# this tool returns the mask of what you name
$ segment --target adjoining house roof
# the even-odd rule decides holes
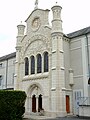
[[[13,52],[13,53],[0,57],[0,61],[6,60],[11,58],[16,57],[16,52]]]
[[[90,33],[90,26],[85,28],[84,28],[80,30],[67,34],[67,35],[69,38],[73,38],[84,35]]]

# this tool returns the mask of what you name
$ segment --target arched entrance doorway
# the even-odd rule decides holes
[[[41,85],[37,83],[35,83],[31,85],[28,90],[27,104],[27,111],[30,112],[35,112],[33,113],[37,112],[41,112],[39,111],[42,110],[43,106],[43,94],[44,96],[43,91]],[[28,105],[29,105],[29,106],[28,107]]]
[[[41,109],[42,111],[42,95],[40,94],[39,96],[33,95],[32,98],[32,112],[40,112]]]

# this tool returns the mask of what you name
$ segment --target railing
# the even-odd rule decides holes
[[[78,111],[78,115],[81,116],[86,116],[90,117],[90,97],[80,97],[79,100],[79,105],[77,109]]]
[[[79,105],[82,106],[86,105],[90,105],[90,97],[80,97],[79,100]]]

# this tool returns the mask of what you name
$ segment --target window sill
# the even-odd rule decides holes
[[[24,81],[29,80],[34,80],[39,79],[48,78],[49,74],[49,72],[44,72],[46,73],[41,73],[35,74],[24,76],[22,80]]]

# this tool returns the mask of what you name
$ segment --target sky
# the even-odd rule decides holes
[[[0,57],[11,53],[14,52],[15,52],[16,41],[17,31],[17,25],[20,24],[21,21],[26,25],[25,21],[30,14],[34,9],[35,5],[35,0],[0,0]],[[62,10],[61,15],[63,23],[62,25],[63,27],[63,31],[65,34],[73,32],[86,27],[90,26],[90,0],[38,0],[38,8],[43,9],[47,9],[51,10],[51,7],[55,5],[57,1],[58,5],[62,6]],[[51,14],[52,16],[52,11],[50,11],[50,19],[52,20]]]

